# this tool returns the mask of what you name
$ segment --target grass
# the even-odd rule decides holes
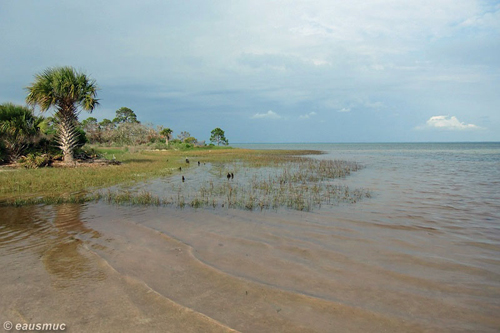
[[[371,195],[367,190],[353,189],[336,184],[333,180],[348,176],[362,167],[355,162],[323,160],[307,158],[307,154],[319,154],[319,151],[256,150],[234,149],[198,149],[187,151],[153,151],[139,150],[135,147],[121,148],[98,148],[107,159],[119,159],[123,164],[95,167],[79,167],[24,169],[0,172],[0,205],[18,206],[38,204],[82,203],[91,201],[122,205],[167,206],[182,208],[218,207],[257,210],[286,208],[303,211],[307,211],[327,205],[333,205],[342,202],[354,203]],[[148,191],[119,191],[101,190],[104,188],[119,184],[131,184],[149,179],[184,173],[192,165],[197,165],[197,161],[207,162],[211,163],[209,180],[199,183],[196,191],[184,192],[180,186],[175,196],[159,197]],[[243,182],[235,182],[225,180],[228,170],[232,170],[241,175],[245,173],[254,175]],[[186,156],[192,163],[185,163]]]
[[[254,174],[251,179],[243,184],[234,184],[230,182],[220,183],[214,186],[212,181],[207,182],[201,186],[198,192],[189,200],[209,206],[215,201],[226,207],[232,207],[250,210],[276,209],[283,207],[298,210],[308,211],[326,204],[330,205],[345,202],[353,203],[370,196],[370,192],[362,189],[353,189],[333,183],[336,178],[343,178],[362,167],[356,163],[341,161],[322,161],[314,159],[302,158],[291,156],[287,157],[281,156],[267,156],[264,162],[260,160],[257,167],[254,159],[250,159],[243,162],[247,168],[267,168],[271,165],[278,167],[273,172],[269,172],[265,178]]]
[[[179,167],[188,168],[194,163],[186,164],[184,157],[188,156],[193,162],[197,161],[225,163],[241,159],[264,159],[269,156],[289,156],[293,154],[310,154],[315,152],[309,151],[278,151],[274,152],[239,149],[195,149],[187,151],[155,151],[137,150],[134,146],[125,148],[97,148],[108,159],[116,158],[121,161],[122,165],[115,165],[96,167],[77,167],[26,169],[19,169],[0,172],[0,204],[7,205],[20,205],[45,203],[47,204],[91,200],[91,198],[81,198],[83,194],[114,185],[138,182],[151,178],[167,176],[178,172]]]
[[[160,197],[143,190],[137,194],[130,191],[109,191],[102,195],[104,201],[111,204],[129,205],[171,206],[180,208],[189,207],[195,208],[212,207],[236,208],[247,210],[257,210],[286,208],[303,211],[309,211],[327,205],[335,205],[343,202],[354,203],[371,195],[369,191],[361,189],[351,189],[337,184],[334,179],[347,177],[351,172],[361,169],[359,165],[355,163],[342,161],[322,161],[304,158],[264,155],[266,163],[259,163],[258,167],[254,166],[257,155],[238,162],[231,161],[227,164],[219,162],[212,166],[210,177],[196,185],[196,190],[174,186],[175,194]],[[219,170],[234,169],[236,165],[239,169],[238,175],[243,178],[245,174],[252,174],[241,181],[225,180],[227,171],[221,172]],[[275,165],[280,166],[275,168],[269,165]]]
[[[0,172],[0,201],[12,199],[25,199],[29,197],[46,197],[63,196],[69,193],[79,192],[127,182],[139,181],[151,177],[167,175],[173,173],[172,169],[178,168],[182,163],[179,156],[167,157],[163,154],[145,153],[147,152],[130,153],[114,149],[107,152],[108,157],[115,155],[116,159],[120,160],[124,163],[120,166],[61,168],[17,169],[18,170]]]

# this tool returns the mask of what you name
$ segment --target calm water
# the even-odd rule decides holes
[[[450,229],[459,228],[467,228],[466,234],[478,232],[485,237],[499,237],[500,219],[500,143],[415,143],[399,144],[390,143],[386,144],[241,144],[235,146],[257,149],[312,149],[324,151],[326,154],[316,158],[351,160],[364,164],[367,168],[351,176],[343,183],[350,186],[370,188],[375,193],[376,199],[366,204],[374,210],[378,208],[387,213],[390,208],[392,213],[384,218],[394,223],[406,223],[403,217],[407,215],[421,216],[421,224],[437,224],[433,227]]]
[[[373,196],[353,204],[339,204],[311,212],[279,211],[250,212],[231,209],[197,209],[120,207],[97,204],[0,208],[0,253],[1,273],[0,321],[67,323],[69,331],[130,331],[217,332],[235,330],[245,332],[358,332],[444,331],[499,332],[500,323],[500,143],[457,143],[453,144],[353,144],[239,145],[246,148],[291,149],[318,149],[327,153],[313,158],[353,160],[361,163],[366,167],[337,183],[354,188],[368,188]],[[138,187],[171,187],[179,178],[174,178],[143,184]]]

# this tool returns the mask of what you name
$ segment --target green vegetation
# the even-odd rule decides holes
[[[55,197],[66,196],[72,193],[84,191],[122,183],[128,183],[171,174],[181,166],[185,167],[183,152],[168,151],[162,152],[155,152],[140,150],[136,147],[124,148],[97,148],[103,157],[110,160],[114,159],[122,161],[122,165],[96,166],[92,163],[84,164],[80,167],[41,168],[34,170],[17,169],[13,170],[7,169],[0,170],[0,200],[9,200],[30,197]],[[202,155],[209,151],[200,151],[198,155]]]
[[[13,170],[3,169],[0,173],[0,201],[10,201],[30,197],[64,197],[74,193],[78,193],[118,184],[131,183],[157,177],[167,176],[178,172],[179,167],[185,169],[190,167],[184,161],[186,151],[149,151],[135,147],[128,147],[124,148],[97,148],[103,157],[110,160],[115,159],[122,161],[122,165],[98,166],[93,166],[93,162],[80,167],[42,168],[34,170],[17,169]],[[191,149],[190,156],[209,162],[213,161],[228,162],[260,154],[256,151],[237,149]],[[286,154],[286,151],[279,151],[278,154]],[[269,152],[265,152],[260,156],[267,156]]]
[[[43,120],[43,119],[34,115],[32,110],[22,106],[18,106],[11,103],[7,103],[0,105],[0,160],[16,161],[20,156],[36,143],[40,133],[40,126]]]
[[[73,153],[78,141],[78,123],[77,116],[79,112],[78,108],[91,112],[99,104],[96,97],[98,88],[94,80],[89,79],[86,75],[78,72],[71,67],[58,67],[56,68],[50,68],[39,74],[35,75],[35,82],[31,85],[27,87],[28,93],[26,100],[28,104],[33,106],[38,105],[43,113],[53,107],[57,110],[55,114],[58,124],[57,140],[64,156],[64,161],[68,163],[74,160]]]
[[[332,183],[333,179],[345,177],[360,168],[359,164],[340,161],[325,161],[295,156],[320,153],[316,151],[258,151],[238,149],[194,149],[189,151],[189,155],[192,160],[200,160],[211,164],[211,175],[219,181],[207,180],[199,183],[196,192],[183,192],[180,187],[176,195],[161,197],[148,191],[114,190],[100,190],[107,187],[118,184],[127,184],[131,186],[138,182],[153,178],[189,174],[190,165],[185,162],[185,152],[175,151],[135,151],[138,147],[131,147],[127,149],[100,149],[103,156],[122,160],[124,164],[117,166],[68,168],[46,168],[34,170],[20,170],[0,172],[0,182],[5,185],[0,192],[0,203],[4,205],[14,205],[68,203],[92,201],[102,201],[112,204],[186,207],[219,207],[255,210],[286,208],[309,211],[316,207],[344,202],[353,203],[371,194],[367,191],[358,189],[354,190]],[[224,181],[228,170],[238,170],[241,175],[257,170],[264,170],[265,177],[254,175],[242,182]]]
[[[161,130],[159,134],[165,137],[165,143],[168,148],[170,137],[173,131],[169,128],[165,128]]]
[[[143,152],[131,152],[124,149],[101,149],[103,156],[109,159],[118,159],[124,163],[119,166],[95,166],[91,163],[77,168],[73,167],[61,168],[42,168],[34,170],[5,170],[0,173],[0,182],[2,186],[0,190],[0,200],[8,200],[29,197],[63,197],[73,193],[117,184],[143,180],[151,177],[168,175],[172,173],[172,169],[178,168],[182,163],[174,161],[176,157],[168,158],[163,154]]]
[[[125,107],[122,107],[116,111],[116,116],[113,120],[114,124],[129,123],[139,123],[139,122],[136,115],[134,111],[129,108]]]
[[[215,128],[215,129],[211,131],[210,143],[211,142],[217,143],[218,147],[221,143],[224,145],[228,145],[228,141],[225,137],[225,133],[222,129],[218,128]]]
[[[26,155],[28,156],[23,156],[19,159],[19,163],[23,166],[28,169],[35,169],[41,167],[43,167],[49,165],[51,161],[49,156],[45,155],[33,154],[35,153],[30,153]]]

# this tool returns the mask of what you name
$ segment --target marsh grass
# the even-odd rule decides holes
[[[92,165],[86,166],[58,168],[19,169],[6,171],[0,171],[0,203],[7,204],[15,202],[38,202],[42,203],[44,199],[34,199],[34,197],[47,198],[47,204],[49,201],[62,200],[70,193],[85,191],[90,191],[118,184],[131,183],[142,181],[152,178],[168,176],[178,172],[179,167],[185,169],[191,167],[185,163],[184,157],[189,153],[191,157],[207,160],[229,160],[240,155],[252,154],[245,150],[234,149],[220,150],[206,150],[183,152],[168,151],[156,152],[142,150],[132,147],[125,148],[99,148],[99,152],[103,154],[106,159],[115,159],[121,161],[122,165],[116,165],[93,167]]]
[[[104,201],[112,204],[135,205],[170,206],[181,208],[188,207],[196,208],[217,207],[244,209],[249,211],[271,209],[276,210],[283,208],[304,211],[310,211],[326,205],[336,205],[340,203],[354,203],[370,196],[370,192],[362,189],[351,189],[346,186],[339,185],[334,182],[336,178],[344,178],[352,172],[359,170],[361,166],[355,163],[342,161],[323,161],[307,159],[298,159],[294,157],[289,160],[279,158],[275,160],[269,159],[270,164],[276,167],[270,167],[264,163],[258,163],[259,167],[254,167],[255,161],[247,161],[231,162],[229,166],[218,164],[209,172],[212,178],[200,183],[194,192],[186,190],[181,186],[171,188],[177,195],[159,197],[143,190],[135,194],[130,191],[108,191]],[[218,171],[234,168],[236,163],[240,173],[252,173],[251,178],[238,182],[225,180],[224,172]],[[259,170],[265,170],[263,177]]]
[[[368,191],[361,189],[352,189],[334,183],[334,179],[343,178],[360,169],[360,165],[354,162],[322,160],[308,158],[303,155],[320,153],[316,151],[259,151],[238,149],[189,151],[189,158],[193,161],[201,161],[210,163],[209,180],[201,182],[195,191],[185,191],[182,186],[174,187],[175,195],[159,196],[147,190],[134,191],[126,190],[100,190],[103,188],[118,184],[129,184],[143,181],[147,179],[173,176],[182,173],[177,169],[182,166],[184,174],[193,163],[185,164],[186,152],[156,152],[140,151],[132,152],[128,149],[114,149],[100,150],[108,158],[115,158],[122,161],[123,165],[94,168],[68,168],[58,169],[50,168],[0,173],[2,188],[0,192],[1,204],[17,206],[36,204],[82,203],[92,201],[120,205],[164,206],[201,208],[210,207],[215,208],[219,207],[252,210],[278,209],[283,208],[305,211],[309,211],[327,205],[335,205],[343,202],[354,203],[371,195]],[[250,178],[244,181],[224,181],[229,171],[234,172],[238,175],[249,174]]]

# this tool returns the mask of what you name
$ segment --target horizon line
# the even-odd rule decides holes
[[[361,141],[357,142],[235,142],[231,144],[402,144],[400,143],[409,144],[435,143],[445,143],[450,144],[457,143],[500,143],[500,141],[372,141],[374,142],[366,141]]]

